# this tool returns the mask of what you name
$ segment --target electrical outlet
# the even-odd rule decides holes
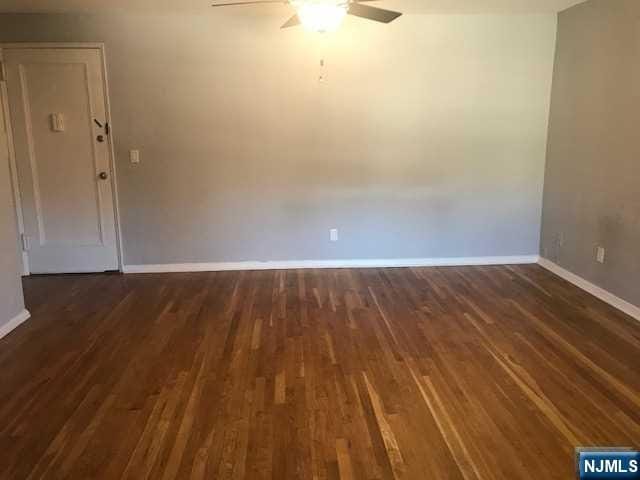
[[[333,242],[337,242],[339,238],[338,233],[338,229],[330,229],[330,241]]]
[[[604,264],[605,262],[605,256],[606,252],[604,247],[599,246],[598,248],[597,246],[596,259],[598,263]]]

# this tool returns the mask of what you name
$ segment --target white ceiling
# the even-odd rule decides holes
[[[133,11],[137,12],[154,11],[198,11],[206,9],[213,0],[0,0],[0,12],[78,12],[89,13],[115,11]],[[557,12],[582,2],[585,0],[383,0],[378,5],[407,13],[548,13]],[[269,5],[254,7],[236,7],[239,8],[270,8]]]

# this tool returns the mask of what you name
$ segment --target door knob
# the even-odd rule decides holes
[[[98,135],[97,137],[97,141],[100,142],[104,142],[104,136],[102,135]]]
[[[107,172],[103,172],[105,171],[101,172],[100,171],[99,175],[98,175],[101,180],[105,180],[108,179],[108,175]]]

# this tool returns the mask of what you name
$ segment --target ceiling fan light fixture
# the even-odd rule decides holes
[[[296,10],[300,22],[305,29],[312,32],[318,32],[322,33],[335,31],[339,28],[347,13],[349,5],[347,0],[292,0],[292,4]]]

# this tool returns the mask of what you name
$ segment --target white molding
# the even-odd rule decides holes
[[[30,312],[24,308],[20,313],[11,319],[6,323],[0,326],[0,339],[7,335],[25,321],[30,318]]]
[[[550,260],[543,258],[539,258],[539,265],[589,293],[637,320],[640,321],[640,307],[632,304],[620,298],[608,291],[569,271],[558,265]]]
[[[4,81],[0,81],[0,100],[4,121],[4,128],[6,133],[8,150],[10,179],[13,197],[13,205],[16,217],[18,235],[25,234],[23,211],[18,179],[15,152],[15,147],[11,122],[9,105],[9,101],[6,77]],[[28,253],[21,248],[21,257],[23,269],[23,276],[30,275]],[[2,61],[3,55],[2,48],[0,48],[0,61]]]
[[[231,262],[159,264],[133,265],[124,265],[123,273],[159,273],[184,272],[250,270],[312,269],[335,268],[368,268],[401,267],[452,266],[525,264],[533,264],[538,262],[540,256],[534,255],[528,256],[476,257],[434,258],[384,259],[314,260],[274,261],[253,261]]]
[[[122,272],[124,267],[124,245],[122,233],[121,218],[121,211],[118,186],[115,149],[114,130],[111,113],[111,108],[106,55],[106,46],[102,43],[97,43],[95,48],[99,50],[101,57],[101,61],[105,102],[105,108],[106,120],[109,124],[109,133],[107,136],[109,146],[110,158],[112,192],[114,208],[114,215],[116,235],[118,262],[118,270]]]

